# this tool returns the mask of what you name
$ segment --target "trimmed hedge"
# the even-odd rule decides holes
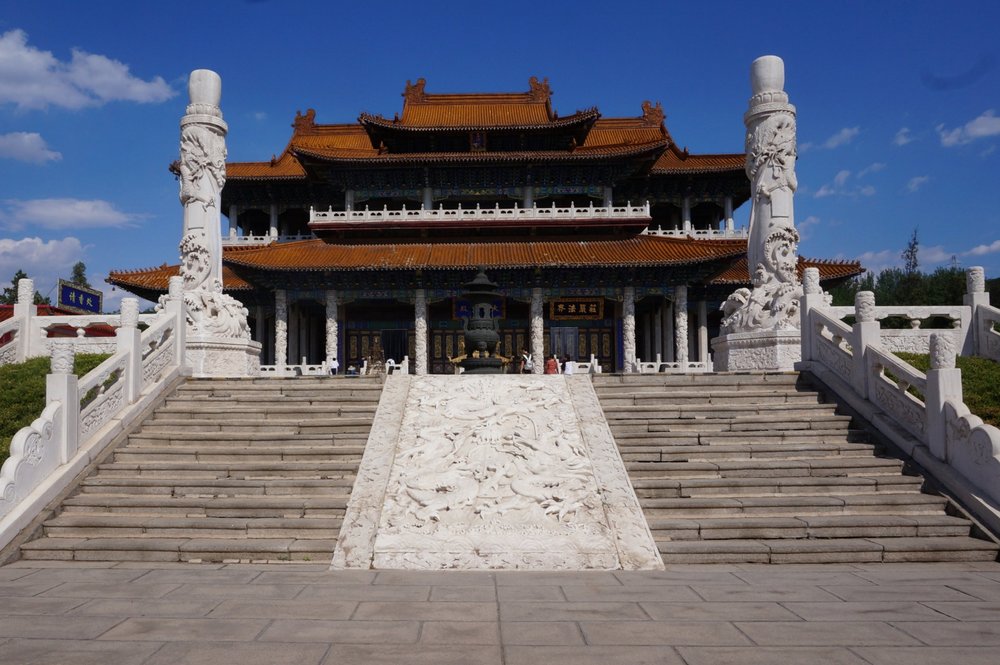
[[[12,438],[16,432],[38,418],[45,406],[45,378],[50,368],[50,358],[41,356],[22,363],[0,366],[0,463],[9,456],[9,449]],[[82,377],[110,356],[106,354],[78,354],[75,359],[74,373]]]

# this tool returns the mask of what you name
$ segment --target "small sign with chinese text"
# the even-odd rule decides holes
[[[604,318],[604,298],[558,298],[550,301],[550,320],[599,320]]]
[[[471,304],[469,300],[464,298],[455,298],[453,301],[453,319],[458,320],[471,318]],[[500,319],[506,318],[505,305],[505,299],[501,297],[492,300],[491,303],[493,307],[493,317]]]
[[[100,314],[102,310],[103,295],[101,291],[86,287],[80,286],[64,280],[59,280],[57,306],[64,309],[80,314]]]

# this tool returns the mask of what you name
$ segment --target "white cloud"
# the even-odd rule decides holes
[[[32,226],[50,229],[73,229],[130,226],[142,216],[119,211],[112,203],[102,200],[87,200],[67,198],[25,200],[9,199],[4,201],[5,208],[0,208],[0,219],[8,229],[17,229]]]
[[[0,134],[0,158],[13,159],[19,161],[33,163],[43,163],[49,161],[59,161],[62,157],[61,153],[49,149],[45,141],[40,134],[31,132],[12,132],[5,134]]]
[[[857,177],[862,178],[866,176],[871,173],[876,173],[881,171],[886,168],[886,164],[879,162],[875,162],[866,167],[857,173]]]
[[[834,180],[834,184],[838,187],[842,187],[847,181],[851,175],[851,171],[847,170],[841,170],[835,175]]]
[[[994,109],[989,109],[976,118],[962,126],[952,129],[946,129],[943,124],[937,126],[942,146],[951,147],[970,143],[978,139],[1000,135],[1000,117],[996,117]]]
[[[930,180],[929,176],[924,175],[922,176],[917,176],[910,179],[907,184],[907,190],[912,193],[917,191],[925,184]]]
[[[860,133],[860,127],[851,127],[849,128],[843,128],[826,140],[821,146],[827,149],[833,149],[849,143]]]
[[[35,281],[36,289],[43,295],[49,294],[52,287],[60,277],[67,278],[71,273],[72,265],[82,258],[84,248],[79,240],[74,237],[45,241],[37,237],[27,237],[22,239],[0,238],[0,283],[6,286],[17,270],[22,270]]]
[[[948,252],[941,245],[927,247],[922,245],[918,247],[918,262],[920,266],[924,266],[943,263],[951,261],[955,254],[954,252]]]
[[[882,250],[877,252],[869,251],[857,256],[856,259],[861,262],[862,266],[871,272],[877,274],[887,268],[898,266],[900,262],[899,252],[892,250]]]
[[[830,196],[837,192],[828,184],[824,184],[815,192],[814,197],[817,198],[822,198]]]
[[[857,189],[855,193],[865,196],[871,196],[875,195],[876,191],[875,187],[871,185],[866,185]]]
[[[812,227],[818,226],[821,222],[820,218],[813,215],[810,215],[803,220],[797,221],[795,225],[800,235],[800,239],[804,241],[809,239]]]
[[[997,240],[987,245],[985,244],[978,245],[962,254],[966,256],[980,256],[996,252],[1000,252],[1000,240]]]
[[[915,141],[911,134],[911,130],[907,127],[902,127],[895,135],[893,139],[893,144],[897,146],[903,146]]]
[[[262,112],[258,111],[253,113],[252,116],[255,120],[259,121],[263,121],[267,119],[268,115],[266,112]]]
[[[176,92],[159,75],[147,81],[131,75],[128,65],[119,61],[73,48],[70,62],[60,61],[51,52],[41,50],[28,44],[27,34],[22,30],[15,29],[0,35],[0,104],[14,103],[18,109],[45,109],[51,105],[72,109],[101,105],[113,101],[130,101],[142,103],[161,102],[174,96]]]

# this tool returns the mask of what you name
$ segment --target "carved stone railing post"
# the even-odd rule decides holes
[[[876,319],[875,298],[874,293],[869,291],[857,292],[855,299],[855,310],[856,322],[853,327],[851,343],[853,358],[852,378],[855,390],[863,399],[868,399],[867,347],[872,346],[880,346],[880,324]]]
[[[822,307],[825,303],[822,290],[819,281],[819,271],[817,267],[805,268],[803,282],[803,295],[800,301],[800,318],[802,361],[810,361],[814,359],[812,342],[815,332],[810,323],[810,309]]]
[[[13,310],[13,317],[20,321],[16,342],[17,346],[16,361],[21,363],[28,358],[38,355],[33,346],[41,343],[31,332],[33,318],[37,316],[37,307],[34,303],[34,295],[35,291],[33,279],[23,278],[17,282],[17,295]]]
[[[626,286],[623,291],[623,321],[622,325],[623,335],[623,372],[630,373],[638,371],[636,364],[635,292],[634,286]]]
[[[62,405],[53,424],[54,429],[53,440],[59,442],[59,464],[67,463],[76,453],[79,440],[79,423],[80,401],[78,386],[78,379],[74,372],[75,353],[72,344],[53,344],[51,348],[50,373],[46,377],[46,406],[55,402]]]
[[[955,339],[950,332],[931,333],[930,342],[930,368],[927,373],[927,382],[925,398],[927,425],[927,444],[932,454],[943,461],[949,461],[946,443],[946,420],[944,406],[945,401],[951,400],[958,404],[963,404],[963,393],[961,379],[961,370],[956,368],[956,356]]]
[[[990,297],[985,288],[985,274],[983,268],[976,266],[968,269],[966,275],[967,290],[963,298],[963,304],[971,308],[971,349],[963,348],[963,355],[969,355],[974,354],[980,356],[989,357],[985,347],[986,343],[981,316],[980,306],[990,306]]]
[[[544,370],[544,329],[543,296],[542,289],[534,286],[531,293],[530,312],[530,353],[532,357],[534,374],[542,374]]]
[[[137,399],[142,387],[142,368],[141,333],[137,327],[138,319],[138,300],[134,298],[123,298],[121,302],[120,317],[120,326],[116,332],[117,344],[117,352],[129,354],[126,365],[125,388],[125,396],[127,403],[132,403]]]
[[[423,375],[427,373],[428,366],[427,323],[427,303],[425,289],[415,289],[415,300],[414,304],[415,314],[415,337],[414,341],[415,363],[415,373],[418,375]]]

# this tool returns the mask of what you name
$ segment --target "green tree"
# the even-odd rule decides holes
[[[87,279],[86,274],[86,266],[81,260],[72,266],[72,275],[70,281],[76,285],[86,287],[91,287],[91,285]]]
[[[0,295],[0,304],[6,304],[11,305],[17,303],[17,288],[18,282],[22,279],[28,278],[28,276],[23,270],[18,269],[13,278],[10,287],[5,287]],[[33,302],[37,305],[42,304],[51,304],[48,297],[44,297],[36,290],[34,294]]]

